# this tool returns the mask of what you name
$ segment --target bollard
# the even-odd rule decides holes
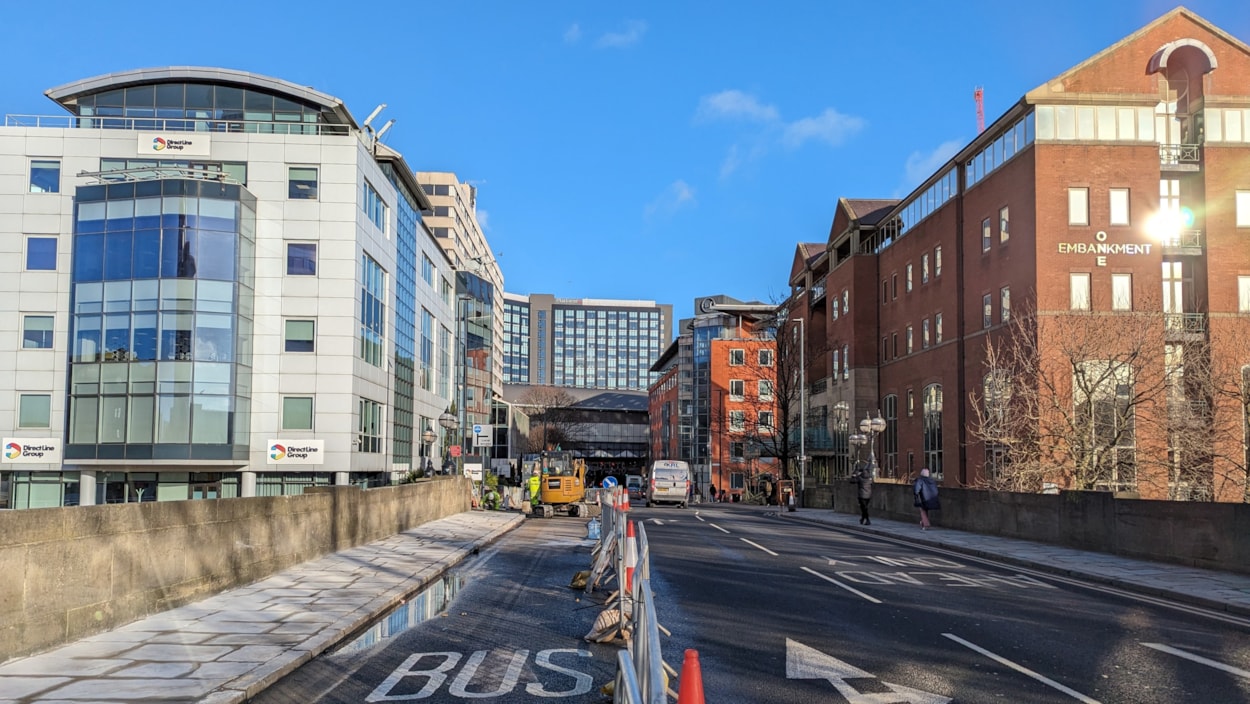
[[[686,649],[681,672],[679,678],[679,687],[678,704],[705,704],[701,672],[697,649]]]

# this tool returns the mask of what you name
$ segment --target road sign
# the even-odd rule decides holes
[[[461,456],[461,447],[458,445],[453,445],[448,448],[449,450],[449,454],[453,457],[457,457]]]
[[[612,476],[607,476],[601,481],[601,486],[605,488],[612,488],[618,486],[618,481]]]
[[[472,428],[474,435],[482,435],[484,432],[483,428],[485,427],[481,424],[474,424]]]

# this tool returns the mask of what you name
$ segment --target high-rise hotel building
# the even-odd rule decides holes
[[[408,163],[334,97],[283,80],[221,68],[173,67],[122,72],[80,80],[46,91],[64,114],[56,117],[8,116],[0,132],[0,325],[0,431],[0,507],[22,507],[293,493],[315,484],[380,483],[420,465],[444,446],[437,418],[451,404],[456,295],[453,262],[422,222],[430,205]],[[427,428],[439,435],[432,444],[421,440]]]

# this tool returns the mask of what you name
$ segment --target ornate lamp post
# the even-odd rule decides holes
[[[870,465],[873,477],[876,477],[878,468],[877,461],[875,454],[875,440],[878,435],[886,429],[886,422],[881,416],[878,410],[877,417],[870,417],[866,416],[859,424],[859,428],[861,432],[861,444],[865,439],[869,447],[870,455]]]
[[[421,435],[421,439],[424,446],[424,453],[423,453],[425,465],[421,469],[427,472],[432,469],[432,461],[430,458],[432,454],[432,445],[436,438],[434,431],[428,425]]]

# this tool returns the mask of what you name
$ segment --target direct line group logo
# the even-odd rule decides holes
[[[22,447],[18,443],[10,442],[5,447],[5,457],[10,460],[19,459],[22,455]]]
[[[166,140],[161,137],[155,137],[153,140],[153,151],[161,151],[166,149],[167,145]]]
[[[286,455],[286,448],[280,444],[273,444],[270,449],[270,458],[275,461],[278,461],[284,459]]]

